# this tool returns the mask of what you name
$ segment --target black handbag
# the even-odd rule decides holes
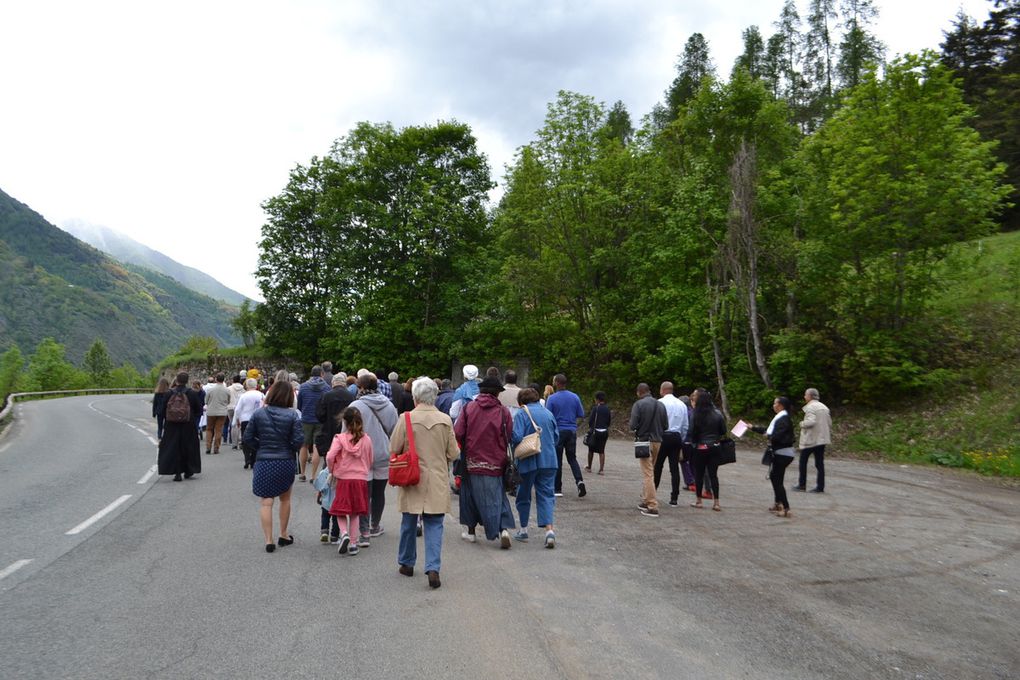
[[[635,441],[634,448],[635,454],[635,458],[641,459],[644,458],[648,458],[651,456],[650,449],[650,442],[646,441]]]
[[[507,460],[503,472],[503,481],[504,491],[510,495],[515,497],[517,488],[520,486],[522,480],[518,468],[517,460],[514,455],[513,448],[510,444],[504,423],[502,428],[503,434],[507,442]]]
[[[588,430],[585,434],[581,443],[585,446],[590,446],[592,437],[592,430]]]
[[[736,455],[735,442],[729,438],[725,438],[718,441],[715,448],[716,449],[717,465],[723,465],[736,462]]]
[[[771,466],[774,459],[774,455],[773,451],[771,447],[767,447],[763,453],[761,460],[761,464],[767,466]]]

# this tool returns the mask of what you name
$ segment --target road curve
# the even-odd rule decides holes
[[[441,589],[430,592],[423,579],[397,576],[395,492],[389,489],[384,535],[356,557],[340,557],[318,539],[318,510],[308,484],[297,487],[292,528],[298,543],[270,555],[264,552],[249,475],[235,451],[203,457],[203,474],[186,483],[147,475],[156,459],[148,397],[117,395],[24,403],[17,422],[0,438],[0,521],[6,541],[0,542],[0,652],[3,678],[274,677],[475,678],[1011,678],[1020,670],[1020,492],[992,487],[979,478],[919,467],[830,461],[826,495],[792,494],[793,519],[770,516],[770,489],[752,451],[721,471],[723,513],[691,509],[687,492],[676,509],[663,504],[657,520],[638,514],[639,471],[626,442],[610,442],[606,477],[587,476],[589,496],[558,499],[558,548],[544,551],[537,540],[502,552],[493,545],[463,543],[455,519],[447,518]],[[77,534],[66,533],[108,509]]]

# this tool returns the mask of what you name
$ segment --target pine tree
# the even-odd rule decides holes
[[[837,69],[842,87],[853,88],[859,84],[868,68],[881,60],[884,48],[880,41],[868,30],[879,13],[872,0],[843,0],[841,7],[843,18],[844,36],[839,48],[839,58]]]
[[[826,118],[831,109],[833,97],[833,61],[835,50],[832,33],[837,15],[835,0],[811,0],[807,22],[808,28],[805,40],[805,69],[810,88],[807,106],[813,123]]]
[[[740,68],[745,69],[752,78],[761,78],[765,76],[765,64],[766,58],[765,43],[758,26],[753,25],[742,31],[744,49],[741,55],[735,60],[733,72]]]
[[[701,33],[693,33],[685,44],[684,52],[677,67],[677,75],[666,94],[666,107],[671,120],[676,120],[682,107],[696,95],[704,78],[714,74],[714,66],[711,60],[708,42]]]

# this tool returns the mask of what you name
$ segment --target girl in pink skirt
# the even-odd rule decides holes
[[[325,461],[336,486],[335,497],[329,512],[337,518],[341,534],[338,553],[354,555],[358,553],[358,541],[348,534],[359,527],[359,516],[369,512],[367,482],[373,462],[373,449],[371,439],[364,433],[361,413],[357,408],[349,407],[341,414],[347,430],[335,436]]]

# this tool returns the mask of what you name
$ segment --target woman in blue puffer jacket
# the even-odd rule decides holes
[[[289,382],[284,380],[277,380],[266,394],[265,407],[257,410],[252,416],[243,434],[243,443],[256,451],[252,485],[253,493],[261,498],[260,517],[266,543],[265,548],[267,552],[274,552],[272,516],[273,502],[276,497],[280,498],[279,516],[280,532],[277,544],[282,547],[294,543],[294,538],[287,532],[291,507],[290,500],[295,471],[295,455],[304,442],[299,413],[293,410],[294,392]]]

